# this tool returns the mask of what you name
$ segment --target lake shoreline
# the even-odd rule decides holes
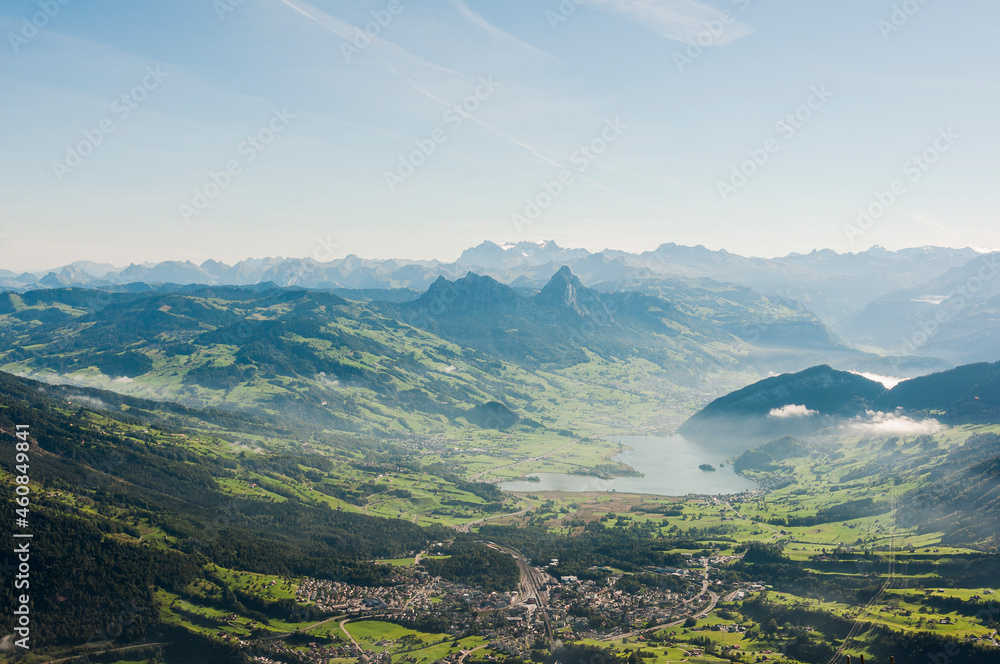
[[[695,495],[717,496],[759,490],[761,486],[751,479],[736,473],[730,459],[723,453],[690,441],[679,435],[667,436],[617,436],[609,438],[609,442],[620,444],[620,450],[613,460],[645,473],[642,477],[627,476],[603,479],[590,475],[575,475],[556,473],[531,473],[538,481],[513,480],[502,482],[499,486],[506,491],[537,494],[552,492],[580,494],[624,493],[676,497]],[[707,472],[699,467],[711,464],[715,472]]]

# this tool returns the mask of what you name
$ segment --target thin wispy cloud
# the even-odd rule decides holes
[[[920,16],[886,44],[875,22],[889,11],[871,12],[863,0],[831,4],[820,18],[814,11],[768,11],[774,5],[753,0],[468,0],[402,1],[267,0],[228,3],[234,10],[218,17],[210,2],[146,3],[129,12],[62,12],[19,48],[0,51],[0,86],[11,100],[33,101],[0,105],[7,133],[0,163],[0,255],[5,268],[19,272],[87,258],[126,264],[171,258],[232,259],[271,253],[310,256],[319,223],[346,229],[358,217],[395,232],[343,231],[351,253],[376,256],[456,254],[482,241],[485,227],[506,229],[496,210],[508,210],[569,167],[576,184],[548,222],[530,229],[566,243],[642,250],[671,240],[696,246],[710,230],[716,246],[742,255],[773,256],[827,247],[839,252],[863,250],[841,228],[876,187],[886,188],[884,164],[906,161],[944,121],[975,137],[938,164],[864,236],[868,242],[888,246],[1000,247],[989,176],[1000,141],[1000,129],[989,113],[1000,101],[1000,81],[988,64],[1000,57],[1000,45],[973,9]],[[162,235],[189,190],[224,165],[272,107],[287,108],[301,120],[214,204],[203,242],[191,243],[185,233]],[[829,105],[803,129],[784,121],[812,145],[779,126],[791,139],[740,194],[720,201],[716,184],[748,158],[774,123],[797,110],[809,86],[827,83],[853,103]],[[447,131],[426,171],[398,197],[383,185],[383,173],[441,129]],[[170,77],[121,124],[108,106],[139,84],[148,65],[161,65]],[[53,171],[109,116],[116,131],[60,184]],[[502,86],[456,127],[444,111],[464,102],[490,76]],[[600,141],[605,119],[622,118],[628,135],[585,165],[576,156]],[[21,35],[26,8],[0,10],[2,33]],[[275,235],[243,232],[249,223],[267,229],[280,214],[294,231]],[[161,39],[135,39],[152,25]],[[822,168],[795,168],[811,155]],[[457,216],[468,220],[463,228],[444,227]],[[223,254],[204,248],[217,241]]]
[[[512,34],[488,22],[484,17],[470,9],[464,0],[448,0],[452,7],[463,17],[475,26],[490,34],[499,41],[516,46],[516,47],[553,63],[559,63],[558,59],[546,52],[525,42]]]
[[[360,30],[346,21],[330,15],[315,7],[303,2],[294,3],[289,0],[280,0],[283,4],[299,14],[336,35],[349,44],[353,42]],[[473,78],[455,70],[431,62],[394,43],[377,36],[365,35],[372,40],[373,47],[381,47],[384,53],[392,57],[414,64],[468,80],[473,80]]]
[[[383,47],[383,53],[391,58],[379,57],[375,58],[384,65],[388,71],[402,80],[415,91],[445,108],[452,108],[454,105],[439,97],[400,71],[397,61],[421,65],[468,80],[473,79],[461,73],[432,63],[384,39],[373,37],[373,42]],[[280,0],[289,8],[346,41],[353,40],[357,32],[357,28],[306,3]],[[470,116],[468,120],[501,138],[527,151],[537,160],[560,169],[571,169],[577,171],[578,177],[605,191],[616,193],[581,172],[576,167],[568,165],[548,156],[532,145],[505,132],[475,116]],[[506,41],[514,41],[535,53],[548,58],[552,57],[522,42],[515,37],[491,25],[483,18],[471,10],[460,0],[451,0],[456,10],[475,25]]]
[[[582,174],[581,169],[575,166],[562,163],[557,160],[546,155],[535,147],[498,129],[490,124],[474,116],[470,116],[468,120],[482,127],[488,131],[526,150],[537,160],[560,169],[570,169],[575,171],[578,177],[603,190],[613,193],[617,193],[594,180]],[[406,79],[413,89],[430,99],[447,108],[454,106],[418,85],[410,79]]]
[[[697,42],[699,35],[706,32],[713,37],[710,45],[722,45],[730,43],[755,31],[753,27],[731,18],[726,23],[722,11],[691,0],[580,0],[582,4],[601,10],[620,15],[643,25],[661,36],[686,43]],[[722,25],[722,30],[715,29],[717,34],[712,33],[713,23]]]
[[[919,210],[909,210],[904,214],[919,222],[928,226],[942,236],[948,236],[952,242],[961,243],[961,234],[954,229],[949,223],[936,217],[933,213]]]

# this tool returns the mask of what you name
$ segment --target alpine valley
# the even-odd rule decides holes
[[[14,649],[19,618],[8,615],[0,643],[2,661],[139,663],[253,662],[568,662],[600,656],[619,662],[780,662],[823,664],[845,654],[913,661],[995,663],[1000,655],[1000,377],[1000,255],[937,247],[841,254],[826,250],[765,260],[669,243],[645,253],[567,249],[550,242],[502,245],[484,242],[453,261],[281,258],[115,266],[81,262],[37,273],[0,272],[0,407],[2,517],[32,538],[0,555],[0,605],[15,607],[30,592],[31,650]],[[544,488],[556,476],[564,490]]]

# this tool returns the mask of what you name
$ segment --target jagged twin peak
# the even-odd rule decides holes
[[[525,315],[538,306],[560,314],[572,313],[578,316],[600,315],[605,318],[610,318],[607,308],[596,291],[586,288],[567,266],[562,266],[539,293],[529,298],[523,297],[510,287],[488,276],[483,276],[470,272],[464,277],[453,282],[440,276],[421,297],[412,304],[413,308],[435,315],[451,317],[489,313],[519,313]]]

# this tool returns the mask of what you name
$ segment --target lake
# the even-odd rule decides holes
[[[509,481],[500,485],[504,490],[525,492],[552,491],[582,492],[615,490],[619,492],[679,496],[690,494],[731,494],[760,488],[755,482],[737,475],[724,454],[692,442],[679,435],[669,437],[649,436],[626,436],[609,438],[627,447],[614,458],[644,473],[645,477],[623,477],[607,480],[589,476],[548,473],[536,473],[541,482]],[[701,470],[699,466],[706,463],[717,467],[715,472]]]

